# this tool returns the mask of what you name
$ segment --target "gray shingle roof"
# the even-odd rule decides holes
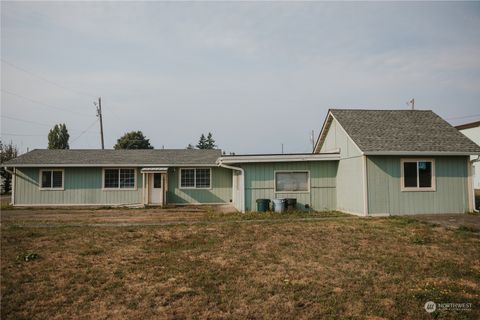
[[[35,149],[12,160],[4,164],[13,166],[18,165],[71,165],[91,165],[136,165],[140,166],[147,165],[164,165],[177,165],[181,166],[190,165],[215,165],[216,161],[221,155],[221,150],[202,150],[174,149],[140,150],[83,150],[79,149],[61,150],[55,150]]]
[[[330,111],[349,135],[363,152],[389,152],[393,151],[402,152],[406,151],[423,152],[439,152],[480,153],[480,147],[461,133],[438,115],[429,110],[371,110],[349,109],[331,109]]]

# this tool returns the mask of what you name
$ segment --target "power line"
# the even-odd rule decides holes
[[[16,93],[12,92],[2,89],[0,89],[0,91],[26,100],[40,105],[58,110],[84,116],[89,117],[91,117],[91,115],[86,114],[74,111],[59,107],[55,106],[36,100],[20,95]]]
[[[48,127],[52,127],[56,124],[49,124],[37,122],[36,121],[26,120],[9,116],[1,115],[0,114],[0,118],[3,118],[16,121],[28,123],[44,126]],[[82,131],[78,129],[74,129],[70,128],[69,131]]]
[[[86,96],[91,97],[96,97],[96,96],[89,93],[69,88],[57,83],[37,74],[30,71],[24,68],[18,66],[2,58],[0,58],[1,61],[6,64],[16,69],[31,75],[51,84],[63,89],[69,91],[73,92],[77,94]]]
[[[95,121],[88,126],[87,129],[86,129],[83,131],[76,137],[69,143],[71,143],[75,142],[77,140],[90,129],[97,123],[97,119],[95,119]]]
[[[45,136],[45,134],[23,134],[7,133],[0,133],[0,135],[13,136]]]
[[[463,116],[459,117],[455,117],[447,118],[446,120],[462,119],[467,118],[476,117],[480,117],[480,114],[474,114],[472,115]]]

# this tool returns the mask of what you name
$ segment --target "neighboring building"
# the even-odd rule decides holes
[[[219,150],[34,150],[4,164],[14,170],[12,203],[17,206],[84,205],[121,205],[132,204],[155,205],[178,204],[211,204],[232,203],[240,212],[256,210],[256,199],[297,198],[297,209],[339,210],[358,215],[390,215],[429,213],[464,213],[473,209],[473,191],[470,173],[469,155],[480,155],[480,147],[471,141],[431,111],[392,110],[344,110],[332,109],[328,113],[313,153],[303,154],[271,154],[223,156]]]
[[[455,128],[458,130],[478,145],[480,145],[480,121],[476,121],[478,122],[474,122],[456,126]],[[476,156],[471,156],[471,160],[473,161],[474,189],[480,189],[480,160],[478,155]]]

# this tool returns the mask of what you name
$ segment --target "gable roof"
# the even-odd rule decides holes
[[[429,154],[480,154],[480,147],[461,133],[442,118],[430,110],[376,110],[354,109],[330,109],[315,148],[315,153],[320,150],[332,121],[335,118],[348,135],[364,154]]]
[[[216,166],[216,160],[220,157],[222,153],[220,149],[207,150],[189,149],[159,149],[137,150],[118,150],[82,149],[57,150],[39,149],[35,149],[7,162],[3,165],[12,167],[45,166],[147,166],[187,166],[191,165],[210,166]]]

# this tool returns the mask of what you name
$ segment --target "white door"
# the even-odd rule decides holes
[[[162,174],[160,173],[151,173],[148,180],[149,180],[149,203],[152,204],[157,204],[162,205],[163,203],[163,193],[162,178]]]

